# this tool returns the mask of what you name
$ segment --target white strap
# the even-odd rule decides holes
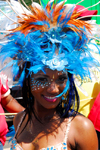
[[[68,121],[67,128],[65,134],[64,143],[68,142],[67,141],[69,131],[71,123],[72,118],[70,117]]]
[[[1,95],[1,98],[3,98],[9,95],[10,93],[10,89],[8,89],[8,91],[4,94]]]

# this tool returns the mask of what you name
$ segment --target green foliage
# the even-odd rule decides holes
[[[32,1],[32,0],[24,0],[24,1],[28,6],[31,5]],[[35,2],[39,3],[39,0],[33,0]],[[23,0],[20,0],[23,5],[24,5],[22,1]]]

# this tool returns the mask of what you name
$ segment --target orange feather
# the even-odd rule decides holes
[[[61,13],[62,8],[65,8],[64,3],[58,4],[60,5],[54,4],[51,10],[51,5],[50,7],[49,3],[48,3],[45,9],[43,11],[43,9],[41,10],[36,7],[33,8],[32,6],[30,7],[32,12],[32,15],[25,15],[24,13],[24,17],[18,19],[19,25],[16,29],[12,30],[15,31],[13,32],[20,31],[26,35],[27,34],[31,31],[37,30],[41,30],[43,32],[48,31],[50,28],[58,26],[60,25],[57,22],[57,20],[60,14],[61,16],[60,21],[62,21],[65,17],[66,16],[65,12],[63,12]],[[74,11],[71,17],[70,16],[70,20],[66,23],[70,25],[71,25],[72,23],[73,27],[70,27],[76,32],[80,32],[81,30],[80,28],[84,29],[84,25],[89,32],[90,32],[92,26],[90,25],[86,22],[78,19],[77,21],[78,16],[79,18],[80,13],[78,13],[75,11]],[[50,27],[49,29],[47,24],[39,25],[33,23],[35,22],[37,23],[39,21],[47,21],[50,25]],[[45,11],[46,8],[46,13]]]

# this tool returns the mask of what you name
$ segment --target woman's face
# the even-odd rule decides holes
[[[45,70],[46,74],[41,71],[40,71],[36,74],[32,74],[31,77],[30,82],[31,92],[34,97],[34,99],[35,103],[47,109],[51,109],[56,108],[59,103],[61,99],[61,97],[59,97],[57,98],[56,96],[63,92],[64,88],[65,88],[68,76],[67,75],[67,71],[66,73],[62,71],[60,71],[54,70],[54,71],[47,68]]]

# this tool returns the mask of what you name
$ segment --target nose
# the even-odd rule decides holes
[[[59,94],[59,86],[54,82],[50,82],[52,83],[48,86],[47,91],[48,93]]]

